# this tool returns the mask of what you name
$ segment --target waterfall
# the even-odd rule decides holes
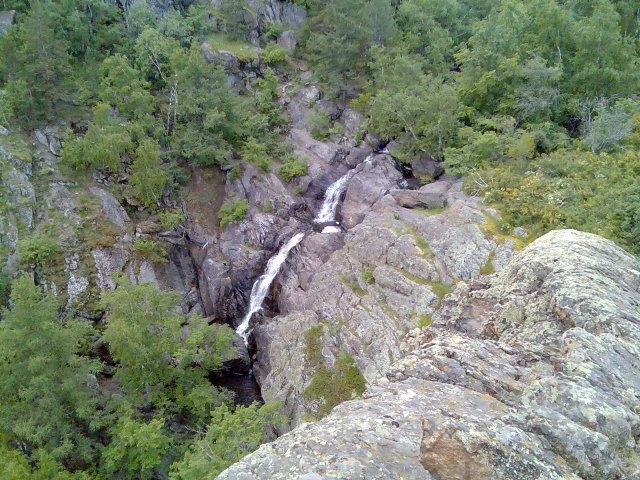
[[[275,255],[269,259],[265,272],[254,282],[251,292],[249,309],[236,331],[246,341],[248,334],[249,323],[253,314],[261,310],[263,302],[269,291],[271,285],[275,277],[278,273],[282,265],[285,261],[289,253],[303,238],[306,235],[302,232],[295,235],[285,243]]]
[[[342,194],[345,190],[353,172],[350,172],[341,177],[335,182],[329,186],[325,193],[324,200],[320,210],[313,221],[316,223],[325,223],[335,221],[336,210]]]

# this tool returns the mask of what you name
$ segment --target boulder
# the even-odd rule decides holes
[[[406,208],[418,208],[433,209],[442,208],[447,205],[447,193],[451,186],[448,182],[436,182],[422,187],[418,190],[403,190],[399,189],[391,190],[390,194],[399,205]]]
[[[592,234],[563,230],[549,233],[515,256],[501,272],[485,281],[461,282],[434,315],[431,328],[410,332],[405,343],[408,353],[370,385],[362,398],[343,403],[317,423],[304,424],[248,456],[222,473],[218,479],[330,478],[343,479],[402,478],[454,480],[530,480],[633,479],[640,471],[637,439],[640,433],[640,413],[637,408],[640,391],[640,262],[610,242]],[[315,321],[307,315],[306,325]]]
[[[347,228],[351,228],[362,221],[367,210],[379,199],[393,189],[402,178],[401,173],[395,169],[395,163],[389,155],[376,155],[367,162],[363,162],[354,169],[354,174],[349,183],[341,210],[341,215],[343,223]]]

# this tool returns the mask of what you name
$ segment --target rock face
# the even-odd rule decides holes
[[[0,11],[0,38],[4,35],[12,24],[15,16],[15,10],[9,10],[7,11]]]
[[[350,479],[399,478],[453,480],[640,479],[640,417],[637,406],[640,395],[640,263],[610,242],[594,235],[566,230],[549,233],[515,256],[498,274],[457,284],[454,292],[443,299],[430,327],[410,333],[403,346],[408,353],[369,386],[363,398],[343,403],[319,423],[305,424],[261,448],[221,474],[219,479]]]
[[[423,191],[414,192],[420,205],[428,205],[435,198],[449,208],[434,210],[402,207],[389,193],[370,206],[389,186],[376,170],[378,160],[383,168],[392,161],[382,154],[371,164],[356,172],[350,183],[345,202],[362,221],[346,233],[308,235],[289,260],[291,267],[280,274],[277,300],[280,316],[266,321],[254,330],[258,350],[254,369],[266,399],[285,399],[295,422],[299,422],[315,408],[301,401],[302,393],[310,381],[310,373],[304,362],[305,332],[314,326],[323,325],[322,353],[327,365],[331,365],[341,349],[353,356],[365,379],[370,383],[387,372],[391,365],[407,353],[401,344],[405,335],[429,319],[440,307],[442,298],[455,282],[480,276],[482,271],[495,271],[502,267],[513,253],[515,240],[500,241],[483,230],[489,213],[477,199],[466,196],[460,190],[460,185],[443,181]],[[357,187],[362,186],[360,203],[347,204],[359,174],[367,177]]]

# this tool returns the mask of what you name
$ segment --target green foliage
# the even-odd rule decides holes
[[[287,155],[284,160],[279,170],[279,174],[285,182],[289,182],[297,177],[303,176],[307,174],[307,164],[305,160],[301,158],[297,157],[293,155]]]
[[[304,355],[306,368],[313,371],[323,364],[324,360],[322,353],[322,339],[324,331],[323,325],[314,325],[304,332]]]
[[[21,264],[25,266],[35,265],[40,267],[45,265],[52,260],[52,256],[58,253],[60,248],[56,241],[49,235],[44,233],[40,233],[19,240],[17,246],[17,251]]]
[[[166,248],[160,241],[144,238],[136,238],[133,243],[133,248],[136,253],[146,259],[156,264],[165,263],[168,261]]]
[[[213,480],[223,470],[253,451],[268,438],[268,430],[276,426],[282,427],[287,421],[282,404],[271,402],[260,407],[255,403],[247,407],[240,406],[233,412],[225,405],[219,406],[211,412],[211,421],[201,436],[189,449],[182,460],[172,465],[170,476],[171,480]]]
[[[418,328],[425,328],[431,325],[432,321],[432,315],[430,314],[422,314],[424,315],[419,315],[417,318],[417,324]]]
[[[330,135],[341,133],[338,125],[332,125],[332,122],[328,115],[316,109],[309,111],[308,116],[309,127],[312,137],[318,140],[326,140]]]
[[[382,86],[369,100],[369,110],[370,118],[367,124],[372,131],[386,138],[402,138],[401,148],[397,155],[401,160],[409,162],[415,157],[429,153],[440,157],[456,131],[457,126],[458,106],[454,88],[441,78],[421,74],[419,64],[413,63],[411,58],[396,58],[391,68],[377,67],[385,73],[378,75],[377,81]]]
[[[206,63],[199,48],[194,47],[185,54],[175,56],[171,68],[175,76],[175,91],[179,101],[172,111],[168,111],[172,132],[171,145],[176,152],[193,165],[206,166],[215,164],[222,165],[231,160],[234,147],[239,146],[245,134],[246,122],[249,108],[245,100],[232,92],[228,85],[223,71]]]
[[[111,430],[112,438],[110,443],[103,453],[102,458],[101,470],[108,474],[113,478],[134,478],[143,480],[153,478],[157,468],[165,459],[171,444],[171,439],[164,430],[164,420],[160,418],[155,418],[148,422],[136,420],[128,416],[121,416]]]
[[[11,309],[3,311],[0,334],[0,436],[22,445],[22,451],[28,455],[45,452],[57,461],[64,460],[67,465],[80,465],[93,460],[96,454],[95,446],[89,434],[100,422],[95,400],[85,385],[87,375],[98,370],[100,363],[80,355],[88,335],[93,333],[89,323],[71,320],[62,322],[57,319],[58,305],[54,297],[45,295],[28,277],[24,276],[14,281],[11,296]]]
[[[186,217],[182,210],[178,208],[168,209],[161,210],[158,214],[159,220],[161,225],[163,229],[168,230],[172,230],[181,225],[186,221]]]
[[[270,159],[268,149],[266,145],[257,141],[254,137],[250,137],[244,144],[242,148],[242,156],[244,160],[257,166],[265,172],[268,172],[270,168]]]
[[[135,151],[135,159],[131,167],[131,173],[129,181],[138,199],[145,206],[149,207],[157,204],[163,194],[164,189],[168,182],[169,178],[160,157],[160,151],[159,146],[153,139],[144,139]]]
[[[76,138],[70,132],[67,136],[62,156],[63,161],[75,169],[83,169],[89,167],[96,167],[109,172],[117,172],[120,167],[121,158],[133,149],[133,141],[129,133],[128,124],[114,115],[109,105],[101,103],[96,106],[93,115],[93,122],[84,136]]]
[[[224,203],[218,212],[218,216],[220,221],[220,226],[224,228],[245,218],[248,212],[249,204],[245,198],[240,200],[231,200]]]
[[[318,13],[310,18],[307,27],[305,46],[315,73],[326,86],[330,94],[337,96],[344,95],[349,85],[362,77],[362,72],[366,71],[369,58],[369,52],[372,45],[387,45],[393,39],[396,30],[393,12],[390,2],[383,0],[329,0],[318,4]]]
[[[286,50],[280,46],[276,43],[271,42],[266,45],[263,51],[262,56],[262,60],[266,63],[270,65],[276,65],[281,63],[285,61],[287,54]]]
[[[246,19],[249,14],[249,7],[246,0],[228,0],[220,3],[218,10],[224,24],[224,29],[227,34],[236,39],[246,39],[249,31]]]
[[[103,336],[108,343],[111,355],[118,364],[116,376],[127,392],[128,401],[179,412],[196,421],[202,421],[208,417],[209,410],[225,400],[224,396],[208,383],[206,377],[209,370],[218,368],[230,353],[231,332],[228,327],[219,325],[209,326],[204,318],[194,316],[188,317],[177,311],[178,294],[174,292],[162,292],[153,284],[133,285],[123,279],[116,290],[103,294],[103,304],[109,313]],[[187,332],[183,331],[182,324],[188,324]]]
[[[516,226],[523,226],[535,237],[549,230],[559,228],[573,228],[599,234],[618,242],[633,253],[639,253],[640,226],[640,187],[637,180],[640,173],[640,157],[636,151],[621,152],[609,155],[575,151],[558,151],[540,158],[535,165],[521,164],[507,164],[479,171],[476,177],[484,187],[482,191],[487,201],[496,203],[504,214],[504,230],[509,231]]]
[[[374,274],[374,270],[372,267],[368,267],[363,270],[363,271],[361,275],[362,281],[368,284],[373,284],[375,281]]]
[[[317,366],[311,381],[303,393],[303,398],[308,402],[318,406],[314,411],[318,418],[325,416],[337,405],[343,402],[354,398],[364,393],[366,383],[352,356],[341,350],[336,359],[333,367],[326,367],[323,363]]]

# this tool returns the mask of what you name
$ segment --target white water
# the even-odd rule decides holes
[[[340,178],[335,182],[329,186],[325,193],[324,200],[320,210],[313,221],[316,223],[325,223],[335,221],[336,210],[342,194],[345,190],[351,177],[352,173],[351,171]]]
[[[304,233],[298,233],[291,238],[280,249],[277,254],[270,258],[267,264],[265,272],[257,279],[253,285],[251,292],[249,309],[236,331],[246,342],[248,334],[249,323],[253,314],[261,310],[263,302],[269,291],[271,284],[285,261],[290,251],[297,245],[298,245],[305,235]]]

